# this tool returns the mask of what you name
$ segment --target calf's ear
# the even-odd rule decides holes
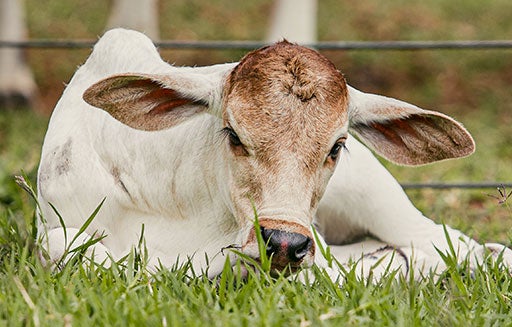
[[[133,128],[148,131],[160,130],[172,127],[199,113],[207,111],[216,115],[215,103],[220,93],[222,74],[211,74],[177,73],[172,75],[132,74],[115,75],[102,80],[89,87],[83,95],[83,99],[90,105],[103,109],[116,119]]]
[[[349,104],[350,129],[360,140],[377,153],[392,162],[403,165],[421,165],[441,160],[467,156],[474,152],[475,146],[473,139],[469,133],[462,125],[446,115],[433,111],[424,110],[403,101],[378,95],[364,93],[348,86]]]

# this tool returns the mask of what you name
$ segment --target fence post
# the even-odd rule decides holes
[[[25,57],[22,49],[18,48],[8,48],[0,47],[0,105],[3,107],[34,106],[37,93],[37,87],[31,70],[25,61]],[[27,30],[24,17],[23,4],[20,0],[0,0],[0,40],[9,41],[22,41],[26,39],[27,35]]]

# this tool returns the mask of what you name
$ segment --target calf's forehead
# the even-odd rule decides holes
[[[224,120],[228,122],[233,121],[258,141],[267,142],[276,138],[298,138],[302,135],[319,142],[332,138],[332,133],[347,122],[347,89],[343,76],[329,60],[313,50],[285,42],[281,42],[274,45],[254,51],[245,56],[227,78],[224,90]]]

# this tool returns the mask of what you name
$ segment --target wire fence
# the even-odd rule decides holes
[[[476,182],[472,183],[468,182],[454,183],[441,183],[433,182],[431,183],[401,183],[401,186],[405,189],[427,189],[425,188],[434,189],[440,189],[442,190],[455,189],[506,189],[507,188],[512,189],[512,182]]]
[[[303,45],[322,50],[432,50],[444,50],[471,49],[476,50],[480,49],[484,50],[495,49],[512,49],[512,40],[472,40],[464,41],[455,40],[451,41],[334,41],[310,43]],[[158,47],[164,49],[208,49],[225,50],[227,49],[250,50],[258,48],[269,44],[261,41],[194,41],[165,40],[165,41],[154,42]],[[96,40],[55,40],[43,39],[39,40],[16,41],[0,40],[0,48],[32,48],[55,49],[77,49],[90,48],[95,44]]]
[[[508,50],[512,49],[512,40],[470,40],[466,41],[454,40],[447,41],[341,41],[319,42],[303,45],[322,50],[343,50],[347,51],[362,50],[371,50],[375,51],[388,50],[408,51],[425,50],[496,50],[503,49]],[[269,44],[261,41],[188,41],[167,40],[155,42],[156,46],[162,49],[237,50],[253,50]],[[20,48],[25,49],[29,48],[46,49],[85,49],[92,48],[97,40],[78,40],[42,39],[40,40],[12,41],[0,40],[0,48]],[[420,189],[438,189],[442,190],[453,189],[497,189],[500,193],[505,192],[505,188],[512,189],[512,182],[494,182],[476,182],[442,183],[438,182],[426,183],[401,183],[402,187],[409,190]]]

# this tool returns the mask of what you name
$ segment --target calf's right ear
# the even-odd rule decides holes
[[[133,128],[148,131],[155,131],[170,128],[199,113],[208,111],[213,114],[218,114],[212,109],[220,96],[222,84],[222,74],[188,74],[177,73],[172,76],[151,74],[124,74],[111,76],[96,83],[89,87],[83,95],[83,99],[89,104],[104,110],[117,120]]]

